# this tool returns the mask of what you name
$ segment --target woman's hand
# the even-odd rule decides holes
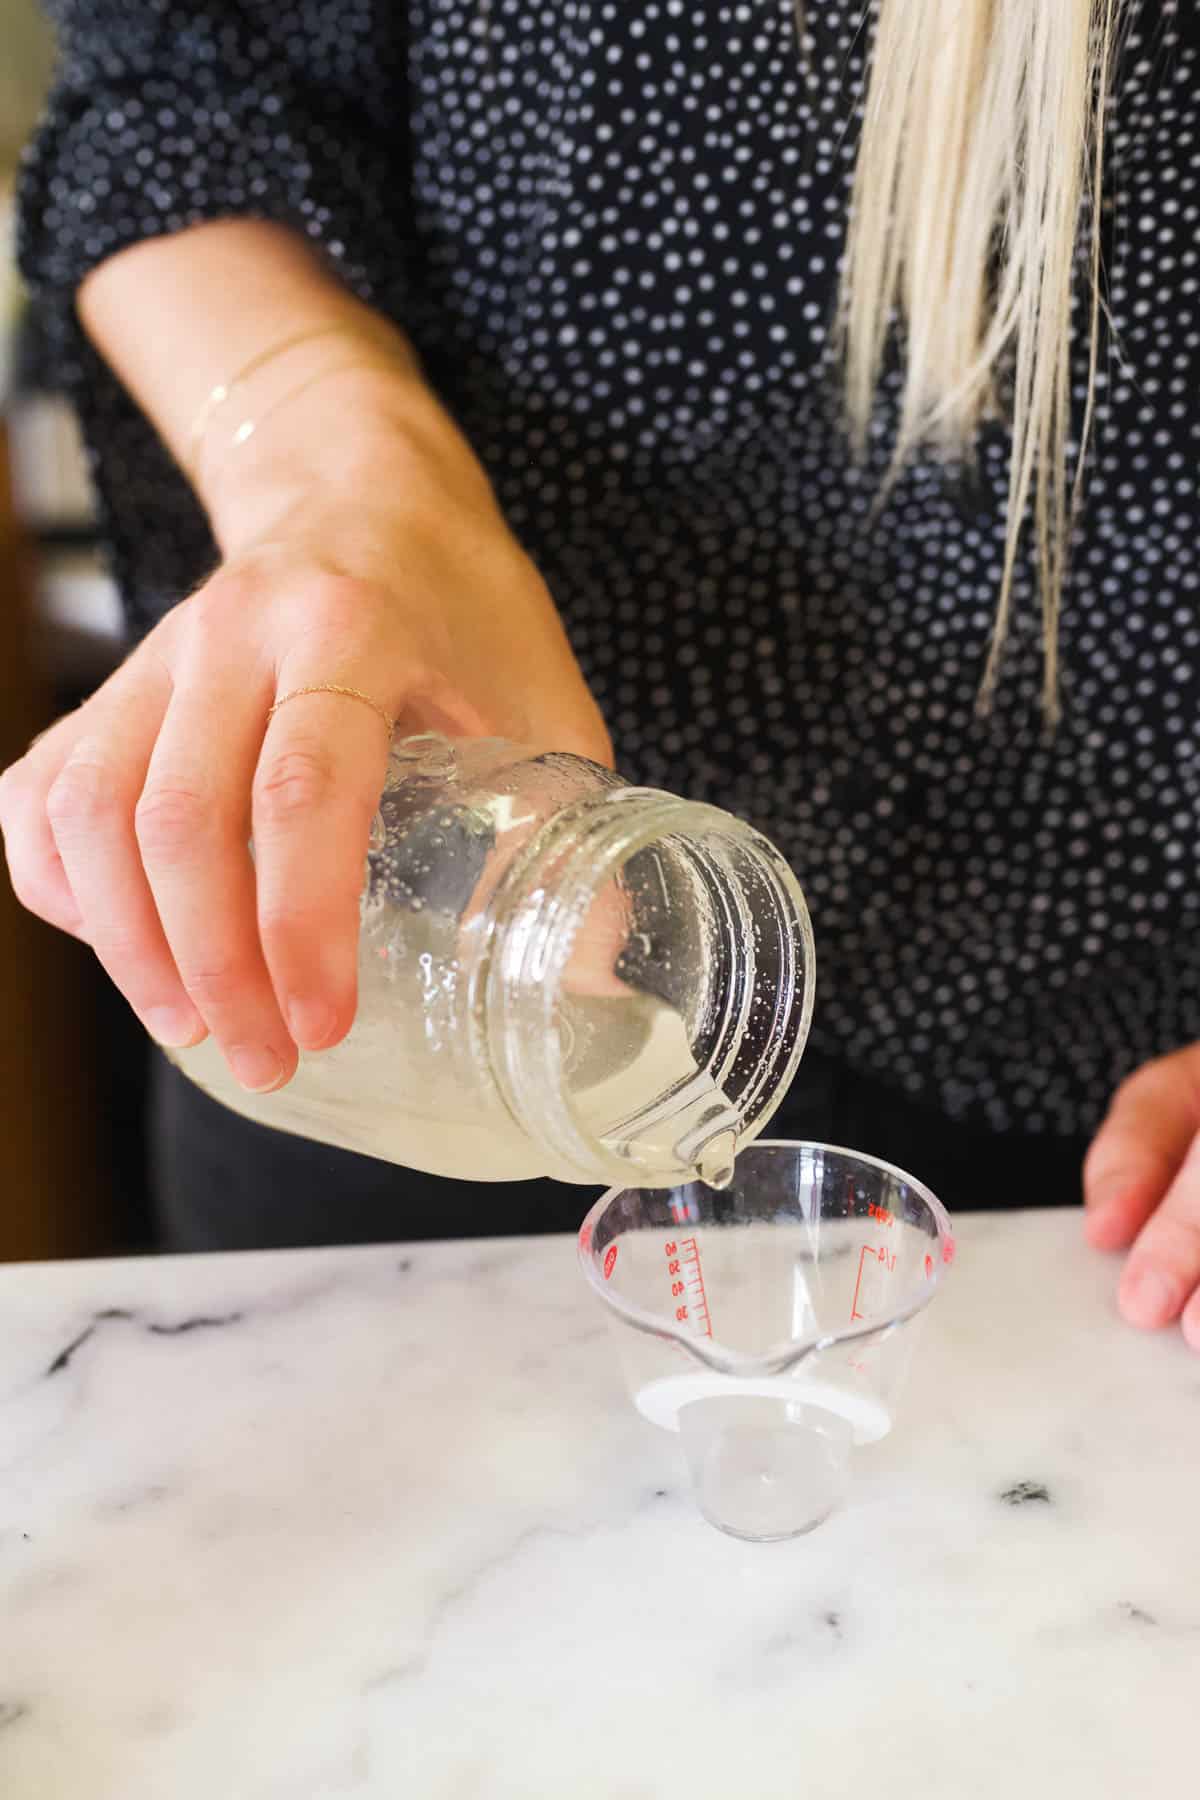
[[[1187,1343],[1200,1351],[1200,1043],[1145,1064],[1120,1086],[1085,1161],[1086,1236],[1094,1246],[1112,1251],[1132,1247],[1121,1277],[1118,1300],[1122,1314],[1132,1325],[1153,1330],[1180,1319]]]
[[[361,690],[408,729],[493,734],[607,760],[610,743],[541,578],[506,528],[477,464],[455,432],[431,415],[412,430],[380,425],[352,452],[339,434],[336,481],[285,465],[236,493],[218,526],[227,560],[205,587],[175,608],[92,698],[50,730],[0,780],[0,817],[14,889],[31,911],[88,942],[154,1038],[179,1047],[212,1033],[244,1087],[269,1091],[294,1073],[297,1050],[330,1047],[350,1029],[356,1002],[357,905],[371,820],[383,782],[388,748],[383,721],[368,707],[346,696],[304,695],[267,720],[274,699],[307,684],[335,682]]]

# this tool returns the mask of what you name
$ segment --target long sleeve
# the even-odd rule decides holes
[[[23,271],[36,293],[69,297],[93,265],[134,242],[216,217],[256,215],[292,225],[322,245],[356,287],[370,291],[389,222],[399,241],[404,194],[396,188],[406,160],[404,8],[381,0],[249,0],[187,5],[171,0],[48,0],[60,42],[58,72],[42,123],[26,154],[21,185],[19,249]]]
[[[138,241],[218,218],[247,215],[287,224],[308,237],[359,295],[390,310],[401,304],[408,223],[407,8],[390,0],[212,0],[46,0],[58,34],[59,66],[42,122],[26,152],[19,191],[18,252],[49,346],[54,374],[80,410],[114,564],[138,624],[160,609],[164,597],[145,553],[145,534],[167,515],[189,540],[188,564],[196,578],[215,554],[201,516],[146,422],[86,342],[76,318],[73,298],[94,265]],[[125,551],[131,530],[142,536],[139,585],[156,591],[131,592]],[[178,542],[162,562],[162,585],[178,585]]]

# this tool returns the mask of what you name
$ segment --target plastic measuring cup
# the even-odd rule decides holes
[[[696,1182],[672,1189],[612,1189],[592,1207],[578,1235],[581,1265],[612,1321],[634,1404],[647,1419],[681,1435],[700,1511],[713,1525],[740,1538],[763,1541],[800,1535],[826,1519],[847,1491],[854,1445],[877,1441],[891,1430],[919,1316],[934,1294],[955,1251],[950,1219],[944,1207],[922,1183],[887,1163],[849,1150],[813,1143],[764,1141],[740,1152],[730,1188],[721,1191]]]

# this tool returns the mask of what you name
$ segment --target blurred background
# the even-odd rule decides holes
[[[72,415],[55,393],[52,360],[41,342],[36,311],[22,291],[13,264],[13,193],[21,146],[35,126],[55,54],[49,28],[32,0],[0,0],[0,767],[21,754],[32,737],[104,678],[121,655],[119,607],[96,546],[92,498]],[[147,1050],[139,1030],[84,948],[38,924],[17,906],[5,875],[0,877],[0,1260],[81,1255],[146,1248],[150,1238],[143,1164],[143,1121]]]

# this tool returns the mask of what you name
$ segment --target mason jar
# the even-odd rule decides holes
[[[575,1183],[672,1186],[699,1175],[715,1186],[728,1181],[737,1147],[760,1133],[789,1086],[807,1037],[813,1000],[813,936],[801,887],[779,852],[756,830],[716,807],[629,784],[586,759],[489,740],[456,741],[429,734],[395,741],[371,837],[361,904],[358,1007],[352,1030],[338,1047],[302,1055],[294,1079],[275,1093],[255,1096],[238,1086],[213,1041],[170,1053],[180,1069],[214,1098],[267,1125],[442,1176],[485,1182],[548,1176]]]

